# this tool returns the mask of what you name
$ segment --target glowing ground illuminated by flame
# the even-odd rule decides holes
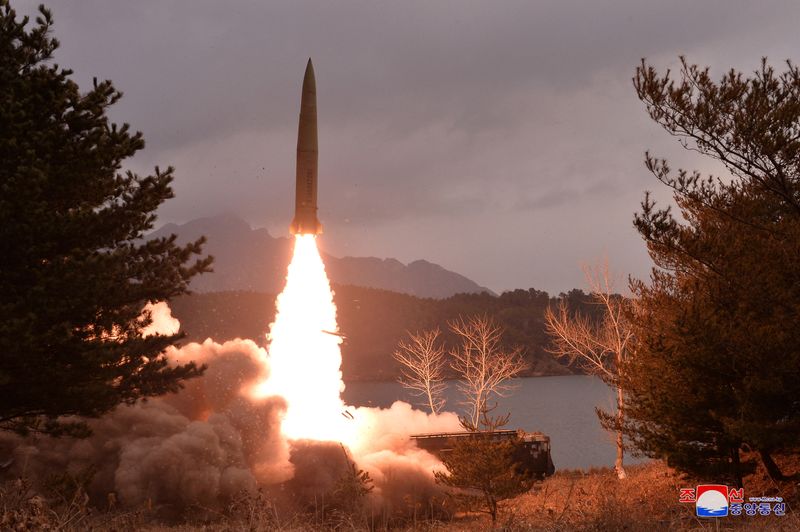
[[[341,372],[341,337],[337,336],[336,310],[330,285],[314,235],[296,235],[293,257],[289,266],[285,288],[277,298],[275,322],[271,324],[268,336],[270,376],[257,389],[257,396],[280,395],[286,399],[288,407],[282,423],[282,431],[287,438],[340,441],[352,445],[356,432],[355,422],[344,415],[345,407],[340,395],[344,388]]]

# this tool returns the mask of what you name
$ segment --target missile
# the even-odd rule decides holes
[[[322,227],[317,217],[317,193],[318,159],[316,98],[315,78],[311,59],[309,57],[303,81],[298,131],[296,174],[296,189],[295,214],[290,229],[291,234],[311,234],[316,235],[322,233]]]

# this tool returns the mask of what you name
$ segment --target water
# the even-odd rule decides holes
[[[539,430],[550,436],[553,460],[557,469],[600,467],[612,467],[616,454],[613,435],[603,430],[595,413],[596,405],[607,411],[614,411],[614,397],[612,392],[599,378],[586,376],[559,376],[515,379],[516,388],[507,397],[499,399],[496,414],[512,413],[508,428],[521,428],[530,432]],[[398,382],[348,382],[344,395],[345,403],[357,406],[387,407],[398,399],[417,405],[420,400],[412,396]],[[447,399],[446,410],[461,412],[460,396],[454,382],[450,383],[445,395]],[[640,461],[626,455],[626,463],[631,464]]]

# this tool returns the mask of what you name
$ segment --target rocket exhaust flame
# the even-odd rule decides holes
[[[282,431],[289,439],[306,439],[340,441],[346,444],[353,444],[356,428],[353,420],[342,416],[345,406],[339,394],[344,390],[341,371],[340,335],[330,333],[338,329],[332,291],[316,243],[316,236],[297,234],[295,238],[294,254],[288,269],[286,286],[277,299],[277,314],[268,334],[270,377],[256,389],[257,396],[280,395],[286,399],[287,409],[282,425]]]

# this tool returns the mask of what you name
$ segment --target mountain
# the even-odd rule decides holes
[[[248,223],[233,215],[225,215],[196,219],[180,225],[170,223],[150,234],[147,238],[165,237],[175,233],[181,243],[193,240],[205,235],[208,241],[203,251],[215,257],[214,272],[198,276],[192,281],[191,288],[198,292],[210,292],[244,290],[273,293],[279,292],[283,287],[287,266],[291,257],[292,243],[289,238],[271,236],[265,228],[253,229]],[[335,257],[324,253],[323,257],[329,277],[334,284],[350,285],[389,290],[421,297],[444,298],[460,293],[492,292],[461,275],[424,260],[417,260],[406,265],[393,258],[384,259],[369,257]]]

